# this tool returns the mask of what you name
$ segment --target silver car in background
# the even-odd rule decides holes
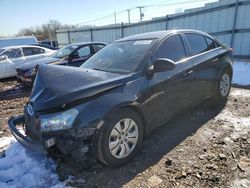
[[[54,50],[48,49],[43,47],[26,45],[22,45],[24,46],[12,46],[8,47],[0,48],[0,79],[5,78],[16,76],[16,70],[15,68],[20,65],[28,62],[34,60],[42,58],[50,55],[56,51]]]

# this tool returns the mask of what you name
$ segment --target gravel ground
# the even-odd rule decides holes
[[[211,106],[205,103],[176,117],[169,122],[163,125],[146,137],[142,150],[127,164],[119,168],[112,169],[103,165],[98,162],[90,167],[86,168],[86,164],[81,164],[70,161],[72,160],[55,159],[57,164],[57,174],[62,181],[68,179],[68,185],[75,187],[181,187],[250,187],[250,90],[237,88],[232,88],[227,103],[215,106]],[[0,100],[0,122],[1,128],[0,137],[9,135],[6,125],[9,117],[23,112],[23,105],[27,102],[28,93],[20,95]],[[0,83],[0,93],[16,84],[14,80],[7,80]]]

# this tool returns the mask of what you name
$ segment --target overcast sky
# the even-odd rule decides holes
[[[139,6],[151,5],[168,4],[168,6],[156,7],[150,7],[144,8],[145,20],[150,19],[153,17],[163,16],[177,11],[181,11],[185,8],[190,8],[196,6],[202,6],[206,2],[211,2],[216,0],[148,0],[128,0],[124,1],[112,0],[71,0],[73,1],[65,0],[0,0],[0,36],[7,36],[15,34],[22,28],[28,28],[32,26],[37,26],[45,23],[49,20],[59,20],[62,24],[97,25],[114,24],[114,12],[117,11],[117,23],[128,21],[127,14],[124,10]],[[135,22],[139,21],[139,9],[135,8],[131,10],[131,22]],[[184,4],[170,5],[173,3],[181,3],[186,2],[185,6]]]

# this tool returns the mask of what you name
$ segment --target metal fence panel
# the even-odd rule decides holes
[[[231,41],[231,34],[225,34],[223,35],[214,36],[217,40],[221,42],[221,43],[227,45],[228,47]]]
[[[64,45],[69,44],[70,43],[68,39],[68,33],[66,32],[59,32],[61,33],[57,33],[58,46],[61,47]]]
[[[241,29],[250,28],[250,4],[247,4],[249,5],[239,6],[239,8],[237,17],[236,28]]]
[[[201,14],[173,19],[169,20],[168,25],[168,29],[195,29],[204,31],[209,33],[223,31],[232,29],[233,25],[234,9],[234,7],[230,7],[232,8],[223,9],[219,11],[215,11]]]
[[[237,54],[248,56],[250,55],[250,33],[236,33],[235,36],[234,49],[234,53]]]
[[[122,36],[121,29],[119,28],[110,28],[112,29],[98,30],[100,29],[96,30],[94,29],[92,30],[93,34],[93,41],[99,41],[109,43],[120,38],[122,38]]]
[[[149,23],[147,22],[139,25],[138,23],[138,25],[126,26],[124,28],[124,37],[145,32],[155,31],[164,30],[166,29],[166,22],[164,21],[154,20],[156,21],[153,21]]]
[[[77,31],[75,32],[70,32],[70,43],[76,43],[83,42],[87,42],[91,41],[91,36],[90,31]]]

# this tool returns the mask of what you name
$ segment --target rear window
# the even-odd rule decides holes
[[[208,47],[206,40],[205,40],[204,36],[197,34],[188,34],[190,33],[186,34],[185,35],[189,43],[190,49],[191,47],[190,51],[191,49],[191,54],[192,56],[207,51]]]

